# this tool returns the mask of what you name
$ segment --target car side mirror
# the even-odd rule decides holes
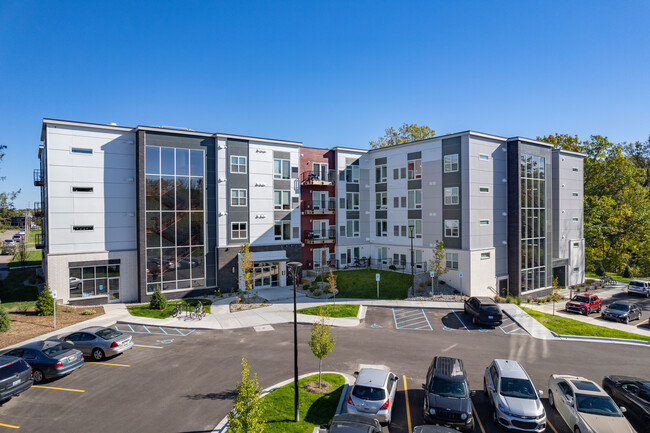
[[[471,390],[473,391],[470,391],[470,397],[474,397],[476,395],[476,391],[475,390]]]
[[[620,409],[622,413],[626,413],[627,411],[627,410],[624,406],[620,406]]]
[[[492,392],[495,392],[495,386],[492,384],[491,385],[490,383],[489,388]]]
[[[357,371],[356,370],[353,374],[355,375],[353,376],[358,376],[359,372]]]
[[[543,392],[542,390],[538,390],[538,396],[541,397],[542,397],[543,393]]]
[[[396,375],[393,379],[393,381],[397,382],[399,379],[398,375],[397,377]]]

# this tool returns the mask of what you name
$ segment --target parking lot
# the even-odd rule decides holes
[[[620,292],[610,298],[603,300],[603,309],[606,306],[618,301],[634,302],[640,305],[642,309],[642,318],[631,322],[626,326],[639,327],[646,329],[650,329],[650,298],[643,296],[633,294],[629,295],[624,291]],[[599,315],[592,316],[598,320],[608,322]]]
[[[47,382],[0,406],[0,431],[18,427],[23,431],[42,431],[45,425],[52,432],[87,431],[100,432],[128,431],[159,432],[209,432],[232,407],[233,390],[240,378],[241,356],[248,358],[253,373],[257,373],[262,387],[268,387],[293,376],[293,329],[291,324],[274,325],[261,333],[252,328],[228,331],[214,331],[118,324],[117,329],[132,334],[136,346],[123,354],[102,362],[90,362],[69,376]],[[498,431],[492,423],[490,406],[482,393],[482,377],[486,366],[495,358],[515,359],[522,363],[537,388],[544,391],[543,399],[552,427],[546,431],[559,433],[570,432],[557,413],[547,405],[548,375],[558,372],[585,376],[599,382],[606,374],[648,375],[647,346],[618,345],[539,340],[513,330],[517,327],[506,322],[499,328],[487,330],[471,326],[460,311],[445,310],[401,311],[390,308],[368,308],[366,319],[360,327],[332,329],[337,343],[333,353],[323,360],[323,370],[352,374],[362,364],[384,364],[400,377],[394,409],[393,423],[383,431],[393,433],[406,433],[423,422],[423,382],[429,364],[435,355],[446,355],[463,359],[468,373],[471,389],[477,391],[473,401],[477,416],[475,432],[487,433]],[[300,375],[318,371],[318,361],[308,348],[311,326],[299,324],[299,363]],[[407,316],[412,313],[413,324],[424,319],[421,328],[428,322],[430,329],[410,329]]]

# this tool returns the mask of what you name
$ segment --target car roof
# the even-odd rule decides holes
[[[92,327],[88,327],[81,329],[78,331],[76,332],[85,332],[94,333],[100,330],[105,329],[106,329],[106,327],[100,326],[90,326]]]
[[[492,304],[496,305],[497,304],[495,300],[489,297],[474,297],[482,304]]]
[[[338,414],[333,417],[331,423],[333,427],[335,423],[343,422],[353,424],[358,424],[370,426],[375,426],[376,424],[375,419],[366,415],[358,414],[346,413]]]
[[[63,343],[59,340],[52,339],[50,340],[45,340],[37,341],[26,344],[22,346],[19,347],[22,349],[27,349],[42,350],[45,348],[52,347],[58,344],[59,344]]]
[[[518,362],[514,360],[497,359],[493,360],[501,372],[502,377],[514,378],[521,379],[529,379],[524,369]]]
[[[434,377],[443,378],[455,381],[461,381],[465,379],[465,371],[462,360],[460,359],[448,357],[435,357],[433,361],[434,367]]]
[[[386,382],[389,372],[385,370],[378,369],[372,368],[362,368],[359,372],[355,385],[370,386],[383,386]]]
[[[14,362],[22,358],[13,356],[5,355],[0,355],[0,368],[5,366],[6,365]]]
[[[610,375],[606,377],[613,381],[619,382],[620,381],[640,382],[643,383],[650,383],[650,379],[645,379],[637,377],[628,376],[622,375]]]
[[[598,384],[586,378],[577,376],[564,377],[575,393],[587,394],[594,395],[607,395]]]

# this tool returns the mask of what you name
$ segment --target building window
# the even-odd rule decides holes
[[[290,179],[290,161],[283,159],[274,159],[273,168],[273,177],[276,179]]]
[[[483,219],[479,221],[479,224],[482,226],[488,226],[489,224],[489,220],[485,219]]]
[[[579,218],[572,218],[572,221],[575,222],[579,222]]]
[[[358,183],[359,181],[359,166],[357,165],[349,165],[351,166],[347,166],[345,171],[346,175],[346,182],[351,183]]]
[[[394,225],[394,236],[397,237],[399,236],[399,232],[400,230],[399,225]]]
[[[579,193],[575,192],[573,192],[572,195],[574,197],[578,197],[579,195]]]
[[[399,208],[399,197],[394,197],[394,206],[392,207],[396,208]]]
[[[375,167],[376,173],[376,183],[383,183],[387,181],[387,166],[385,165],[378,165]]]
[[[411,227],[414,227],[414,234],[415,238],[422,238],[422,222],[421,218],[416,220],[408,220],[408,222],[409,232],[411,229]]]
[[[407,235],[407,227],[406,225],[402,225],[401,228],[401,236],[406,237]]]
[[[488,193],[490,192],[490,188],[488,187],[479,187],[479,192],[482,193]]]
[[[274,224],[274,240],[290,240],[291,236],[291,223],[288,221],[276,221]]]
[[[376,236],[381,237],[387,237],[388,235],[387,220],[383,219],[380,219],[376,220]]]
[[[359,209],[359,193],[357,192],[353,192],[351,193],[346,193],[346,209],[354,210]]]
[[[444,221],[445,229],[445,237],[459,237],[459,220],[446,220]]]
[[[483,252],[480,254],[480,258],[481,260],[490,259],[490,252]]]
[[[107,264],[75,267],[69,268],[69,290],[70,298],[77,298],[102,295],[108,295],[113,298],[119,299],[120,268],[120,264]]]
[[[313,210],[325,210],[329,209],[329,195],[327,191],[312,191]]]
[[[246,159],[248,158],[241,156],[231,156],[230,159],[230,172],[233,173],[246,173]]]
[[[312,164],[313,170],[313,175],[314,179],[322,181],[328,181],[329,179],[328,173],[329,167],[327,163],[314,163]]]
[[[459,170],[458,155],[459,154],[454,154],[450,155],[445,155],[444,158],[444,172],[447,173],[451,172],[455,172]]]
[[[347,220],[346,223],[347,233],[347,237],[350,238],[359,237],[360,235],[360,221],[357,219],[353,220]]]
[[[459,203],[459,187],[447,187],[449,188],[444,188],[444,204],[447,205],[458,205]]]
[[[73,186],[72,188],[72,192],[91,193],[93,192],[94,188],[92,187],[77,187]]]
[[[408,209],[421,209],[422,205],[422,191],[420,190],[409,190],[408,193]]]
[[[388,256],[387,247],[379,247],[377,250],[377,258],[380,262],[381,261],[387,260]]]
[[[401,206],[402,208],[406,208],[407,202],[407,197],[401,197]]]
[[[458,270],[458,260],[459,254],[457,253],[446,253],[446,268],[450,270]]]
[[[394,178],[395,180],[399,179],[399,169],[397,168],[395,168],[393,172]]]
[[[479,154],[479,160],[483,160],[485,161],[489,160],[489,155],[485,154]]]
[[[83,154],[93,154],[93,149],[91,148],[86,148],[72,147],[71,150],[72,153]]]
[[[579,272],[579,268],[578,267],[574,267],[573,270],[573,272]]]
[[[231,239],[235,240],[240,239],[246,239],[247,237],[247,223],[245,222],[234,222],[232,223],[231,224]]]
[[[286,210],[290,209],[290,191],[276,190],[274,193],[274,209],[279,210]]]
[[[376,209],[386,209],[387,207],[387,193],[385,192],[379,192],[377,193],[376,194]]]
[[[243,189],[231,189],[231,206],[247,206],[247,190]]]
[[[572,244],[573,248],[580,248],[580,244],[579,242],[575,242]]]
[[[421,250],[416,250],[414,251],[415,255],[415,260],[416,268],[422,268],[423,260],[423,251]]]
[[[407,169],[408,179],[420,179],[421,177],[421,160],[419,159],[417,160],[412,160],[408,162]]]
[[[573,172],[577,172],[580,170],[576,167],[573,167],[572,170]]]
[[[75,225],[72,227],[73,231],[92,231],[94,230],[94,226],[92,225]]]

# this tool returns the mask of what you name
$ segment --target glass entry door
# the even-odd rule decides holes
[[[270,263],[262,263],[254,265],[253,271],[253,284],[254,288],[266,288],[268,287],[277,286],[278,284],[279,265]]]
[[[118,278],[109,278],[108,281],[108,299],[109,303],[112,302],[119,302],[120,300],[119,287],[119,283],[120,279]]]

